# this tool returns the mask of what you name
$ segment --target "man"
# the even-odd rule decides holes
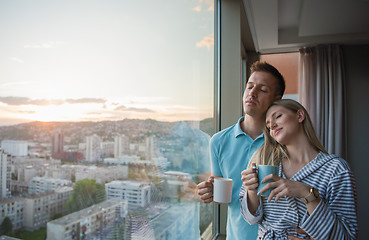
[[[242,184],[241,177],[241,171],[247,168],[247,165],[254,151],[264,144],[263,127],[264,127],[266,110],[273,101],[281,98],[285,89],[285,82],[283,77],[276,68],[265,62],[257,61],[251,67],[251,74],[247,82],[243,97],[243,108],[245,116],[240,118],[236,124],[215,134],[210,141],[211,165],[212,163],[211,177],[206,181],[198,184],[198,194],[204,203],[211,203],[213,200],[213,178],[220,177],[230,178],[233,180],[232,193],[232,200],[228,206],[227,233],[227,239],[231,240],[244,239],[257,239],[257,225],[252,226],[247,223],[243,218],[240,211],[240,203],[238,197]]]

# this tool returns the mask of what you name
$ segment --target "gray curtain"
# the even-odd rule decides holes
[[[314,47],[300,49],[299,64],[299,102],[304,105],[309,113],[315,128],[317,135],[328,152],[346,159],[346,141],[345,96],[343,60],[342,51],[339,45],[322,45]]]

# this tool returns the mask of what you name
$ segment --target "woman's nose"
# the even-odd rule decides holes
[[[276,128],[277,124],[273,121],[272,123],[271,121],[270,128],[271,130],[272,128],[272,130]]]

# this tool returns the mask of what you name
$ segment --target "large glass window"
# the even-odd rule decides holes
[[[208,144],[211,136],[215,133],[214,106],[214,4],[212,0],[182,0],[132,1],[74,0],[56,1],[42,0],[26,1],[2,0],[0,5],[0,121],[1,161],[9,165],[6,179],[2,178],[1,197],[24,203],[24,221],[14,230],[33,229],[47,232],[48,239],[66,234],[70,222],[77,225],[67,236],[75,239],[85,237],[105,239],[199,239],[201,235],[211,235],[213,213],[212,206],[200,203],[195,192],[195,185],[205,178],[210,171]],[[45,199],[44,206],[53,204],[49,200],[55,196],[62,196],[55,211],[47,211],[48,207],[34,213],[32,202]],[[45,217],[48,223],[41,226],[32,225],[39,216]]]
[[[277,68],[281,73],[284,77],[286,84],[286,89],[283,98],[293,99],[297,101],[299,97],[298,94],[298,62],[299,52],[292,52],[290,53],[265,54],[259,56],[261,61],[265,61],[271,64]]]

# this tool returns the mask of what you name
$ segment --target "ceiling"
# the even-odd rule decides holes
[[[344,44],[369,44],[369,0],[243,0],[246,17],[243,18],[242,28],[243,34],[242,33],[243,42],[247,49],[256,51],[262,53],[268,53],[297,51],[300,47],[321,44],[333,43]]]

